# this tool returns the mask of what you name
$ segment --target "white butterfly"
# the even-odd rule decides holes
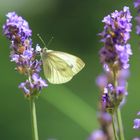
[[[82,70],[85,65],[85,63],[79,58],[75,56],[64,52],[49,50],[46,49],[48,48],[43,48],[41,55],[41,57],[43,64],[44,74],[48,81],[53,84],[60,84],[65,83],[71,80],[75,74],[76,75],[80,70]]]

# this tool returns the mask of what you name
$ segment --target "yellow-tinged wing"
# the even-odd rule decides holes
[[[46,78],[47,78],[50,83],[54,84],[58,84],[65,83],[71,80],[73,76],[79,72],[84,66],[85,65],[83,61],[79,58],[73,55],[63,52],[50,50],[46,50],[46,51],[42,53],[42,57],[44,73]]]

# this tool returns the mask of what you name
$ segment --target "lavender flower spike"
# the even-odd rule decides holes
[[[122,11],[117,11],[117,10],[104,18],[102,21],[105,24],[103,32],[102,31],[99,35],[101,36],[101,43],[102,41],[104,46],[103,46],[99,52],[100,56],[100,60],[105,70],[107,78],[107,82],[104,88],[104,90],[102,94],[102,105],[105,110],[110,113],[113,113],[120,105],[122,101],[124,101],[125,96],[127,96],[127,92],[126,88],[127,84],[127,80],[126,82],[127,77],[123,76],[122,72],[124,71],[128,73],[129,65],[129,59],[132,54],[131,45],[127,42],[130,38],[130,34],[132,26],[131,21],[132,17],[128,7],[125,6]],[[101,84],[101,80],[99,81],[98,79],[98,85]]]
[[[136,28],[136,32],[139,36],[140,34],[140,0],[135,0],[134,5],[134,6],[137,10],[138,15],[137,15],[136,19],[135,17],[137,23]]]
[[[132,53],[130,44],[128,44],[128,40],[130,39],[130,34],[132,25],[130,22],[132,18],[131,14],[130,13],[129,8],[125,6],[122,11],[117,11],[117,10],[110,15],[106,16],[102,21],[104,24],[105,22],[104,30],[103,32],[99,34],[102,38],[101,41],[102,42],[104,43],[104,47],[100,50],[100,59],[106,71],[109,71],[113,69],[125,69],[129,68],[129,58]]]
[[[27,21],[25,20],[20,16],[18,16],[15,12],[11,12],[7,14],[7,18],[6,22],[3,26],[3,34],[11,41],[11,45],[10,47],[11,51],[10,55],[11,61],[16,63],[16,68],[15,68],[18,72],[27,76],[29,78],[24,82],[22,82],[19,86],[20,89],[22,89],[25,95],[25,96],[29,97],[33,95],[38,95],[40,92],[42,88],[47,86],[46,81],[43,80],[39,75],[41,68],[42,62],[36,58],[38,53],[32,46],[32,41],[30,37],[31,37],[32,33],[31,29],[30,29]]]

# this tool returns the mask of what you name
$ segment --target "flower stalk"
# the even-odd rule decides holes
[[[117,120],[119,132],[120,140],[125,140],[124,133],[122,120],[120,107],[119,109],[118,107],[116,115],[117,116]]]
[[[38,134],[38,130],[37,123],[36,111],[35,98],[31,98],[29,99],[30,105],[31,118],[32,132],[32,136],[33,140],[39,140]]]
[[[112,116],[112,124],[114,135],[115,140],[119,140],[118,137],[115,124],[115,117],[113,113]]]
[[[118,131],[120,140],[124,140],[124,133],[122,120],[121,115],[121,111],[119,105],[118,107],[115,114],[116,114],[116,116]],[[114,85],[116,89],[118,85],[117,79],[117,75],[114,69],[113,74],[114,79],[113,77],[114,80]]]

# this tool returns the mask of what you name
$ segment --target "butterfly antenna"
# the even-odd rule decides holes
[[[44,46],[47,48],[47,45],[46,44],[40,35],[41,34],[37,34],[38,37]]]
[[[52,36],[47,45],[47,47],[51,44],[54,38],[53,36]]]
[[[48,47],[51,43],[54,38],[54,37],[51,38],[47,44],[46,46],[46,44],[42,38],[38,33],[37,35],[38,37],[41,41],[43,45],[47,48],[48,48]]]

